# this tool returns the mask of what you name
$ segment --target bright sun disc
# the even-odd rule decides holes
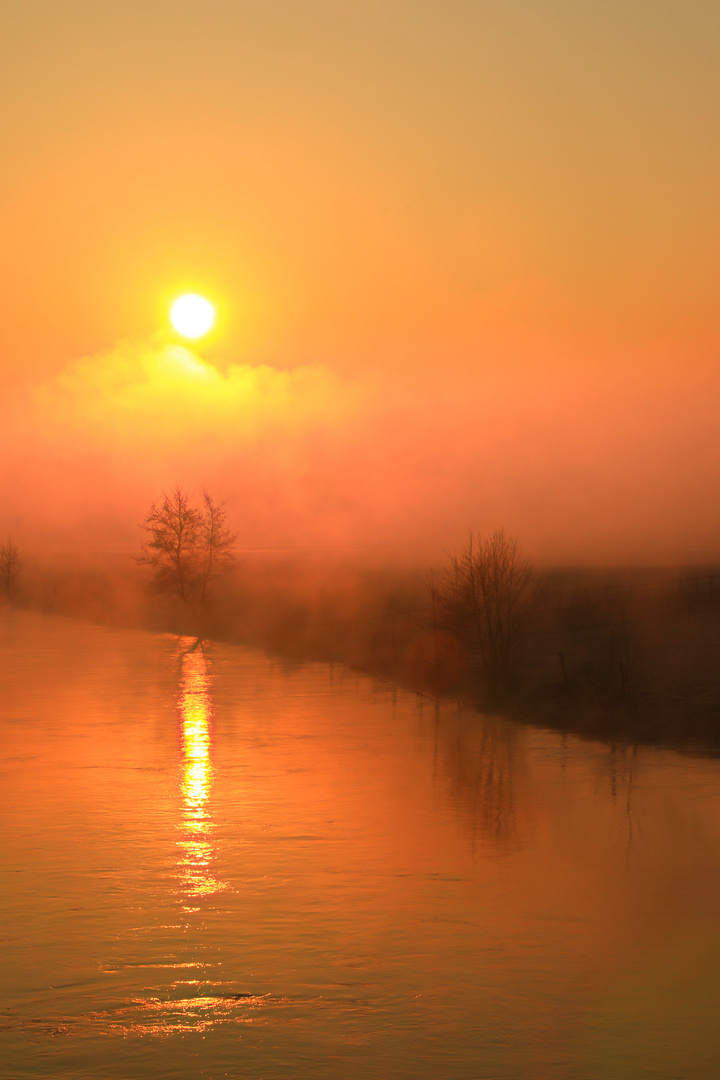
[[[178,298],[172,306],[170,316],[172,324],[176,331],[188,338],[195,339],[207,333],[214,323],[215,313],[211,303],[197,294],[187,294]]]

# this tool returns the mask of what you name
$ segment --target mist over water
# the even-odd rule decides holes
[[[680,386],[669,372],[650,380],[615,372],[575,375],[558,365],[542,373],[494,370],[403,373],[399,368],[351,373],[319,363],[289,368],[242,365],[216,367],[188,348],[160,338],[146,345],[130,342],[74,365],[5,402],[0,459],[5,492],[0,529],[18,548],[23,566],[6,598],[22,606],[122,625],[151,627],[254,645],[285,656],[342,662],[428,692],[448,692],[497,705],[500,682],[531,719],[594,732],[623,731],[634,738],[715,745],[717,705],[717,529],[720,504],[706,497],[719,457],[712,378],[697,371]],[[438,578],[471,529],[486,536],[502,526],[536,565],[532,604],[505,675],[492,672],[460,607],[439,612],[430,604],[429,567]],[[196,504],[204,487],[225,507],[235,569],[212,581],[207,595],[188,597],[168,580],[154,593],[152,568],[136,565],[149,507],[178,484]],[[640,574],[638,563],[706,567]],[[571,571],[584,563],[607,573]],[[634,576],[619,569],[635,563]]]

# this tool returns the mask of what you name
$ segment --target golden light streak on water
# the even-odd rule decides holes
[[[180,645],[185,647],[181,662],[182,668],[179,707],[183,758],[181,788],[183,799],[183,811],[181,823],[182,837],[177,843],[182,852],[180,867],[184,890],[191,897],[205,896],[225,888],[225,884],[215,879],[210,871],[216,851],[212,839],[213,824],[208,805],[213,779],[213,769],[211,759],[211,737],[212,703],[210,693],[210,682],[206,660],[201,647],[188,648],[191,639],[181,639]]]

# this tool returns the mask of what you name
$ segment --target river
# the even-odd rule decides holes
[[[430,701],[333,666],[292,666],[241,647],[90,625],[8,609],[0,611],[0,783],[1,833],[0,1075],[4,1078],[339,1080],[610,1080],[709,1080],[720,1072],[720,761],[664,749],[611,747]]]

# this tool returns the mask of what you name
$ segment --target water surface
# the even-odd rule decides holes
[[[253,1078],[259,1080],[374,1077],[443,1080],[707,1079],[720,1073],[720,763],[664,750],[612,748],[427,701],[322,664],[290,669],[260,653],[187,639],[103,628],[5,610],[0,613],[0,809],[2,813],[0,1075],[19,1078]]]

